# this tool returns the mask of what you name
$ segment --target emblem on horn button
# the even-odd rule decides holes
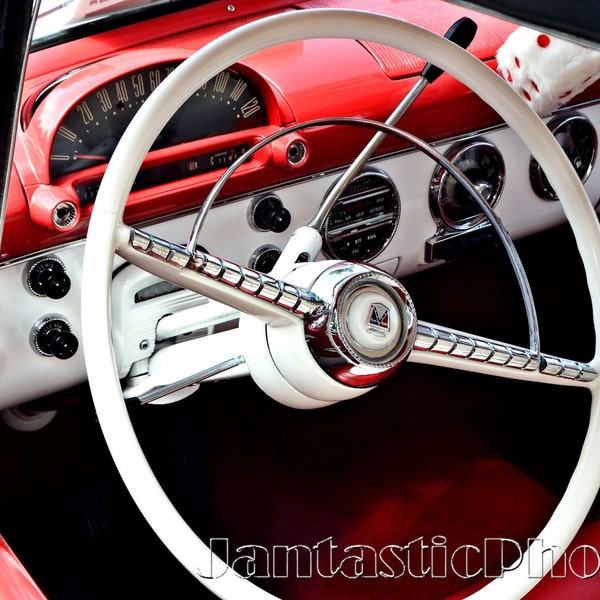
[[[387,306],[381,303],[371,303],[367,321],[369,325],[373,326],[374,330],[373,332],[377,334],[378,333],[382,335],[389,332],[390,330],[389,310]]]

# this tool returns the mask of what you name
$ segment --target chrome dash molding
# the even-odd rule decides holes
[[[442,328],[423,322],[419,322],[417,328],[417,335],[413,349],[416,351],[431,352],[481,363],[486,363],[523,371],[536,372],[573,381],[590,382],[596,379],[598,375],[597,371],[588,364],[556,357],[516,346],[460,333],[447,328]]]

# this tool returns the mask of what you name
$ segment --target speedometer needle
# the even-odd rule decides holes
[[[76,160],[78,159],[102,161],[103,162],[108,161],[108,156],[94,155],[75,154],[72,159]]]

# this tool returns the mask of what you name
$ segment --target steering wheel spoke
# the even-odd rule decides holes
[[[547,383],[562,384],[590,383],[595,380],[598,374],[595,368],[589,364],[533,351],[530,349],[455,330],[451,328],[437,326],[420,320],[417,326],[417,332],[413,348],[408,360],[412,362],[434,365],[516,379],[531,379]]]
[[[117,253],[129,262],[150,273],[192,291],[228,305],[272,325],[290,324],[318,314],[323,308],[323,301],[313,294],[305,291],[301,288],[257,271],[220,258],[199,250],[191,252],[186,248],[140,230],[120,224],[117,234]]]

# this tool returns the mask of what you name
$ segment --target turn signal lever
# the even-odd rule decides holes
[[[465,49],[469,46],[475,36],[477,29],[476,23],[466,16],[457,21],[449,28],[444,37]],[[428,62],[421,72],[421,76],[427,80],[427,83],[432,83],[443,73],[442,69]]]

